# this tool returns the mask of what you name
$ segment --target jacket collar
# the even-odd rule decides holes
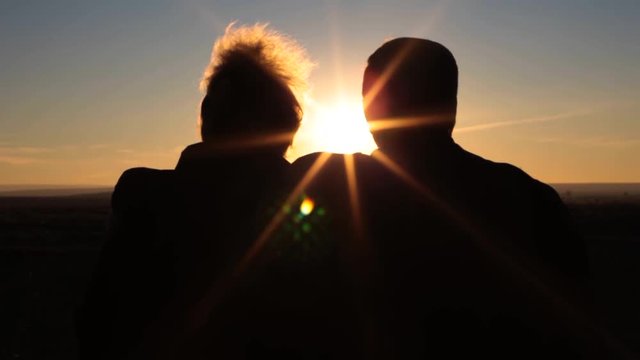
[[[194,168],[225,166],[230,165],[242,167],[262,168],[274,170],[286,168],[289,164],[282,156],[275,156],[269,153],[262,153],[257,151],[245,152],[233,152],[220,150],[219,148],[203,142],[199,142],[188,146],[183,150],[175,169],[178,171],[183,171]]]

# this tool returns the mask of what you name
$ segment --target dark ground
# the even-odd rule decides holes
[[[0,359],[73,359],[75,355],[75,338],[72,314],[79,303],[104,239],[110,200],[110,193],[95,195],[38,198],[0,197],[0,320]]]
[[[61,197],[0,197],[0,359],[73,359],[75,354],[75,338],[73,324],[74,309],[78,306],[105,237],[105,229],[109,208],[109,193]],[[597,296],[605,319],[617,337],[630,348],[639,349],[640,337],[640,195],[634,193],[571,190],[567,188],[557,188],[569,206],[579,229],[587,241]]]

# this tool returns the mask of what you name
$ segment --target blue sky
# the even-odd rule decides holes
[[[445,44],[456,56],[460,70],[458,131],[453,137],[463,146],[489,159],[514,163],[541,180],[552,182],[640,182],[640,124],[637,119],[640,105],[640,1],[399,1],[206,1],[202,0],[156,1],[57,1],[3,0],[0,9],[0,184],[113,184],[121,172],[131,166],[173,167],[181,148],[197,140],[198,81],[209,58],[212,43],[234,19],[243,25],[263,21],[299,40],[318,65],[311,78],[314,99],[326,105],[342,98],[359,101],[361,76],[367,57],[386,39],[401,36],[427,37]]]

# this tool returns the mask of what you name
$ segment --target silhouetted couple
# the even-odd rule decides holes
[[[462,149],[451,138],[456,116],[458,71],[453,55],[440,44],[425,39],[401,38],[386,42],[370,56],[363,80],[364,110],[379,148],[372,156],[310,154],[289,165],[282,157],[299,125],[302,109],[297,97],[309,63],[303,51],[291,40],[262,26],[230,29],[214,46],[214,55],[204,80],[205,95],[201,109],[201,142],[185,148],[175,170],[131,169],[122,174],[113,194],[110,233],[79,319],[80,355],[92,359],[147,358],[358,358],[495,357],[502,358],[597,357],[594,324],[589,315],[587,289],[588,270],[584,244],[571,230],[567,210],[554,190],[511,165],[491,162]]]

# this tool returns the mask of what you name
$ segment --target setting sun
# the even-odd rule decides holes
[[[292,146],[287,153],[287,158],[291,161],[305,154],[312,152],[327,152],[348,154],[355,153],[371,154],[377,147],[374,141],[363,113],[361,101],[355,100],[339,100],[325,106],[315,101],[309,101],[305,115]]]

